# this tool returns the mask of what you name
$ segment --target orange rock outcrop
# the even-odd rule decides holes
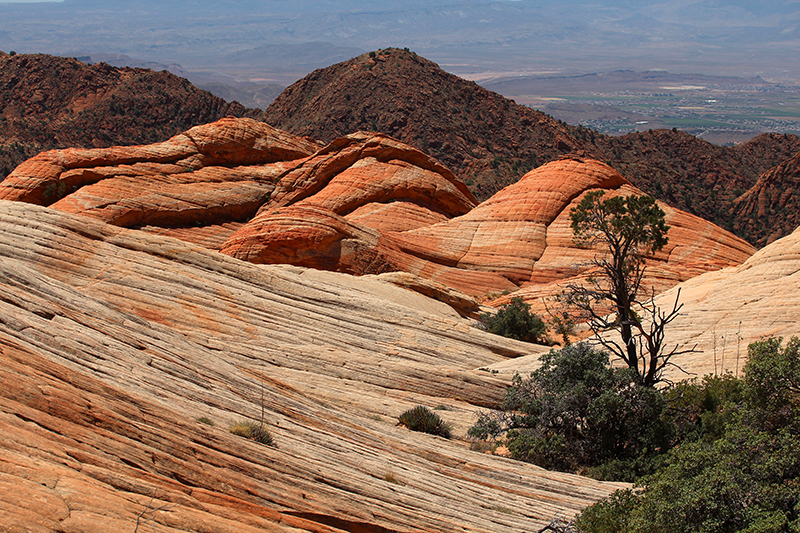
[[[286,169],[287,162],[310,156],[320,147],[316,144],[250,119],[225,118],[214,123],[193,128],[164,142],[151,145],[97,149],[69,149],[44,152],[21,164],[0,185],[0,199],[24,201],[90,217],[124,227],[185,228],[183,236],[191,240],[207,240],[209,234],[222,233],[210,242],[223,241],[233,230],[225,224],[249,220],[268,199],[277,181]]]
[[[599,251],[578,248],[573,244],[568,214],[587,191],[601,189],[611,194],[641,194],[624,177],[605,164],[591,159],[565,158],[534,169],[517,182],[476,207],[473,195],[451,172],[429,156],[385,135],[360,132],[335,140],[325,147],[248,119],[227,119],[199,127],[157,145],[99,150],[70,150],[46,152],[22,164],[0,186],[0,198],[34,202],[118,225],[180,238],[253,263],[284,263],[361,275],[403,271],[476,297],[509,292],[535,302],[558,291],[563,280],[580,274],[578,267],[592,259]],[[756,250],[750,245],[706,221],[662,204],[671,227],[668,247],[652,257],[645,287],[659,292],[700,273],[740,264]]]
[[[410,216],[408,194],[397,208],[404,222],[389,223],[362,213],[382,213],[386,218],[393,205],[358,203],[357,213],[348,205],[351,195],[361,199],[361,186],[340,187],[335,180],[314,194],[302,194],[302,200],[292,203],[281,195],[262,209],[258,216],[238,230],[222,247],[222,252],[252,262],[275,263],[283,262],[360,274],[403,271],[453,287],[474,297],[508,290],[532,300],[559,290],[551,284],[579,274],[578,266],[589,262],[599,250],[577,248],[572,239],[568,213],[588,190],[603,189],[612,194],[642,194],[609,166],[594,160],[563,159],[535,169],[518,182],[458,217],[456,209],[439,207],[440,218],[427,221],[425,216]],[[756,250],[749,244],[706,221],[662,204],[671,228],[669,245],[651,258],[646,286],[659,292],[700,273],[741,263]],[[372,168],[369,175],[378,181],[381,173]],[[314,157],[303,164],[313,166]]]

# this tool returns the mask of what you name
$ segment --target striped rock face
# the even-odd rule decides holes
[[[541,299],[559,292],[565,280],[580,276],[580,267],[602,251],[577,247],[573,242],[568,213],[588,191],[600,189],[611,195],[642,194],[620,174],[597,160],[566,158],[541,166],[479,205],[465,185],[433,158],[385,135],[360,132],[335,140],[325,147],[248,119],[230,118],[192,129],[165,142],[151,146],[46,152],[22,164],[0,186],[0,198],[33,202],[114,224],[183,239],[249,262],[265,264],[289,264],[360,275],[405,272],[487,302],[505,293],[495,304],[504,303],[511,296],[521,296],[541,308]],[[662,204],[670,229],[668,246],[648,259],[650,266],[645,284],[648,290],[662,291],[701,273],[740,264],[756,250],[752,246],[709,222]]]
[[[491,335],[470,326],[448,306],[370,276],[360,277],[283,265],[254,265],[180,240],[122,228],[34,205],[0,200],[0,446],[0,529],[42,531],[135,531],[187,532],[191,531],[240,532],[432,531],[515,532],[541,529],[555,515],[569,516],[621,486],[544,469],[469,449],[465,433],[480,411],[499,404],[514,368],[492,371],[496,365],[510,365],[519,357],[548,349]],[[419,403],[433,409],[454,428],[452,440],[399,428],[396,417]],[[266,446],[229,432],[230,426],[242,420],[266,424],[274,444]]]

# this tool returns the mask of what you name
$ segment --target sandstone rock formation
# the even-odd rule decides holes
[[[403,272],[484,300],[504,292],[521,295],[541,308],[541,297],[552,296],[564,279],[581,274],[577,267],[591,259],[598,251],[579,249],[573,244],[568,213],[587,191],[600,188],[615,194],[640,194],[624,177],[603,163],[591,159],[567,158],[539,167],[479,206],[465,185],[433,158],[385,135],[360,132],[336,140],[324,147],[249,119],[227,118],[212,124],[196,127],[163,143],[147,146],[88,150],[72,149],[42,153],[21,165],[0,186],[0,199],[22,200],[124,226],[177,237],[253,263],[288,264],[362,275]],[[754,250],[750,245],[705,221],[664,205],[671,228],[669,246],[652,258],[646,288],[659,292],[700,273],[742,263]],[[474,315],[475,303],[453,302],[462,311]],[[447,300],[446,290],[436,291]]]
[[[577,476],[547,472],[534,466],[476,452],[460,441],[479,410],[499,402],[511,373],[491,373],[486,368],[540,348],[476,331],[446,305],[381,281],[295,267],[254,265],[175,239],[129,230],[35,205],[0,200],[0,458],[0,530],[56,532],[159,531],[315,531],[441,531],[512,532],[537,530],[557,512],[568,516],[618,487]],[[452,441],[396,427],[396,415],[417,404],[447,407],[438,413],[455,427]],[[228,425],[242,419],[259,421],[264,417],[276,445],[263,446],[228,432]]]
[[[672,305],[680,288],[680,300],[684,305],[681,314],[668,328],[668,341],[683,347],[691,347],[697,344],[698,353],[680,358],[681,367],[699,376],[711,373],[731,372],[740,374],[747,357],[747,345],[769,335],[786,339],[800,334],[800,246],[800,228],[760,250],[741,265],[702,275],[691,279],[660,295],[656,301],[663,307]],[[680,379],[687,376],[675,370],[671,376]]]
[[[164,142],[146,146],[120,147],[101,149],[70,149],[45,152],[23,163],[0,184],[0,199],[16,200],[52,206],[57,209],[83,215],[124,227],[145,227],[161,233],[173,233],[187,240],[201,242],[210,247],[218,246],[238,227],[236,223],[249,220],[268,199],[278,179],[286,169],[287,162],[309,156],[320,146],[250,119],[225,118],[214,123],[193,128]]]
[[[593,160],[565,159],[540,167],[478,206],[457,217],[455,207],[448,208],[450,218],[441,220],[403,215],[413,227],[388,226],[362,214],[367,207],[359,202],[357,212],[346,203],[354,190],[331,184],[312,195],[303,193],[303,200],[289,205],[285,195],[279,195],[263,208],[257,217],[234,233],[222,248],[223,253],[256,263],[288,263],[360,274],[403,271],[447,285],[474,297],[507,291],[533,301],[542,296],[551,296],[557,288],[550,284],[581,274],[576,267],[592,259],[598,250],[578,248],[573,244],[568,211],[579,202],[586,191],[603,188],[614,194],[642,194],[607,165]],[[669,246],[653,257],[645,286],[659,292],[700,273],[739,264],[753,253],[754,247],[698,217],[664,206],[671,228]],[[370,212],[390,210],[393,204],[370,207]],[[316,169],[315,156],[302,165]],[[436,191],[447,190],[437,184]]]

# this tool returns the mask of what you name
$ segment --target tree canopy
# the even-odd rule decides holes
[[[534,343],[546,343],[547,326],[539,316],[530,312],[530,306],[519,297],[512,297],[510,303],[504,305],[494,314],[485,313],[480,316],[488,332],[522,341]]]
[[[496,438],[505,432],[505,443],[514,458],[534,463],[546,468],[572,472],[590,468],[592,475],[599,478],[631,481],[651,469],[652,459],[669,449],[672,430],[668,420],[664,416],[665,402],[660,392],[653,388],[639,386],[634,373],[629,368],[612,368],[607,353],[596,350],[585,343],[577,343],[541,357],[542,366],[525,379],[517,374],[507,392],[499,413],[484,413],[469,431],[471,437],[481,439]]]

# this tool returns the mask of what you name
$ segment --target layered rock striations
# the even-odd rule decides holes
[[[641,194],[624,177],[605,164],[592,159],[566,158],[541,166],[478,206],[468,188],[433,158],[385,135],[361,132],[343,137],[323,147],[249,119],[227,119],[192,129],[163,143],[139,147],[45,152],[23,164],[0,185],[0,198],[46,204],[58,210],[85,215],[111,224],[179,237],[249,262],[271,264],[282,263],[361,275],[404,272],[477,298],[508,291],[534,301],[560,290],[556,284],[582,274],[579,268],[600,251],[579,248],[573,243],[568,214],[587,191],[602,189],[611,194]],[[700,273],[739,264],[755,251],[750,245],[704,220],[664,205],[670,227],[670,245],[651,258],[645,287],[659,292]]]
[[[61,531],[248,531],[440,531],[509,532],[542,528],[556,513],[568,516],[619,486],[572,475],[548,472],[531,465],[469,450],[461,440],[480,410],[500,402],[513,372],[489,373],[488,367],[543,349],[475,330],[445,305],[381,281],[293,267],[254,265],[175,239],[129,230],[35,205],[0,200],[0,412],[0,522],[6,530]],[[437,412],[455,428],[453,441],[397,427],[396,416],[416,404],[447,407]],[[242,420],[266,423],[275,444],[266,446],[229,433],[229,425]]]
[[[680,288],[681,315],[669,326],[668,335],[669,343],[685,348],[697,347],[698,353],[682,356],[678,362],[682,368],[697,375],[731,373],[741,376],[742,367],[746,361],[748,344],[766,337],[783,337],[785,342],[794,335],[800,337],[800,227],[792,233],[770,244],[756,253],[740,266],[707,273],[691,279],[660,295],[655,301],[664,308],[672,306]],[[673,370],[673,378],[682,379],[688,375]]]
[[[250,119],[225,118],[212,124],[195,127],[164,142],[145,146],[117,147],[101,149],[69,149],[44,152],[23,163],[0,184],[0,199],[24,201],[82,215],[123,227],[149,228],[153,231],[176,234],[187,240],[201,242],[210,247],[217,247],[243,222],[249,220],[268,199],[276,183],[291,161],[310,156],[320,147],[316,144]]]
[[[599,250],[578,248],[573,242],[568,213],[589,190],[603,189],[612,194],[642,194],[619,174],[603,163],[591,160],[564,159],[541,167],[468,212],[439,221],[409,228],[384,228],[365,217],[350,218],[351,211],[330,209],[332,195],[347,194],[344,190],[323,190],[294,204],[282,206],[269,203],[257,217],[237,231],[222,248],[223,252],[248,261],[268,263],[283,262],[360,274],[403,271],[450,286],[475,297],[512,290],[514,295],[530,296],[545,287],[549,297],[557,288],[549,284],[582,274],[578,266],[588,263]],[[645,286],[659,292],[700,273],[739,264],[754,252],[752,246],[715,226],[694,216],[663,205],[671,228],[669,245],[651,258]]]

